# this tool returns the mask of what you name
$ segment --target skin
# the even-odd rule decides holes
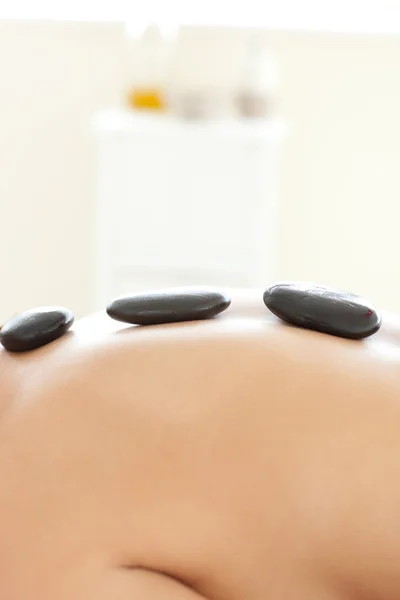
[[[5,600],[220,600],[398,600],[400,592],[400,320],[384,314],[381,332],[360,343],[291,327],[277,321],[262,304],[262,292],[234,294],[231,309],[212,321],[142,328],[128,327],[99,314],[78,322],[69,335],[37,351],[19,355],[0,352],[0,597]]]

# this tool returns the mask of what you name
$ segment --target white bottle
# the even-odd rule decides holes
[[[262,118],[270,115],[273,110],[277,92],[278,84],[278,66],[275,58],[269,51],[261,31],[252,35],[249,40],[245,50],[239,77],[238,87],[236,97],[236,103],[240,116],[249,117]]]

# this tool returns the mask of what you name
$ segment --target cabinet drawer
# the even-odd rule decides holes
[[[242,269],[260,249],[260,239],[255,235],[265,211],[261,204],[266,204],[272,199],[264,180],[268,167],[266,155],[251,146],[221,140],[212,147],[174,143],[172,150],[170,141],[162,140],[158,143],[156,152],[152,140],[143,140],[140,144],[131,142],[125,148],[124,169],[115,152],[115,166],[111,159],[105,167],[110,181],[109,190],[116,190],[112,197],[102,199],[112,207],[113,216],[110,224],[113,261],[118,266],[177,265],[184,267]],[[110,183],[117,178],[119,183],[114,186]]]

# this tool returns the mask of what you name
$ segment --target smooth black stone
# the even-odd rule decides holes
[[[67,332],[73,323],[74,319],[73,313],[67,309],[56,307],[43,307],[26,311],[12,318],[3,325],[0,332],[0,342],[8,351],[15,352],[22,352],[35,349],[45,345],[57,339]]]
[[[367,301],[359,296],[345,292],[319,286],[293,283],[282,283],[269,287],[264,293],[264,302],[270,311],[282,320],[297,326],[329,334],[352,339],[362,339],[371,335],[378,331],[381,325],[381,318],[374,307]]]
[[[157,291],[132,295],[118,298],[109,304],[107,308],[107,314],[115,320],[138,325],[152,325],[212,318],[228,308],[231,302],[230,298],[224,294],[212,291],[193,289]]]

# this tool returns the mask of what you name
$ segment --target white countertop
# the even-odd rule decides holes
[[[92,125],[95,132],[100,135],[109,134],[140,134],[175,135],[215,135],[224,137],[259,138],[272,137],[280,138],[287,133],[287,126],[283,119],[279,118],[261,119],[226,118],[217,120],[205,119],[185,119],[170,115],[147,112],[138,112],[119,109],[102,111],[93,120]]]

